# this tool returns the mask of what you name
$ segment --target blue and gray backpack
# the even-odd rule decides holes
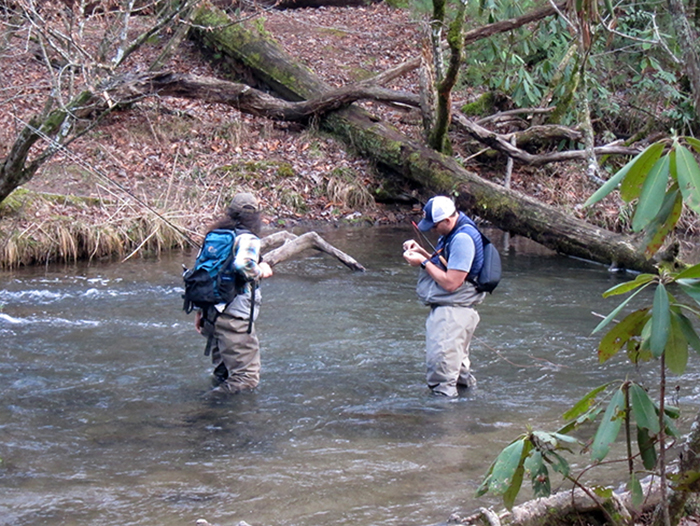
[[[205,313],[210,311],[214,305],[231,302],[236,296],[238,291],[236,275],[233,266],[235,238],[236,234],[233,230],[217,229],[208,232],[192,269],[185,269],[183,276],[185,292],[183,296],[184,302],[183,308],[187,314],[196,308],[202,309]]]

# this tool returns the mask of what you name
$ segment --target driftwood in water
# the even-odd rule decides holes
[[[342,263],[352,270],[357,271],[365,271],[364,267],[349,255],[336,248],[323,239],[318,233],[312,231],[299,236],[293,234],[285,231],[281,231],[261,239],[261,247],[264,261],[272,267],[282,262],[291,258],[301,252],[310,248],[316,249],[335,257]],[[268,248],[279,244],[282,243],[282,245],[265,253]]]
[[[509,512],[498,513],[482,507],[478,513],[464,518],[453,516],[448,523],[455,524],[501,526],[538,526],[544,524],[580,524],[582,518],[589,517],[591,523],[612,523],[620,525],[633,525],[633,517],[654,509],[660,500],[659,484],[644,485],[643,493],[646,497],[640,509],[635,509],[631,501],[631,495],[627,492],[613,495],[607,499],[596,496],[579,488],[572,491],[564,491],[544,498],[534,499],[514,508]]]

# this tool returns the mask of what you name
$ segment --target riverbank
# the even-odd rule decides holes
[[[170,176],[163,171],[149,175],[101,169],[83,161],[78,166],[67,159],[57,158],[29,184],[13,193],[0,207],[0,267],[11,268],[28,265],[98,259],[126,259],[199,244],[208,226],[222,214],[234,194],[239,191],[252,191],[260,198],[263,208],[263,222],[267,231],[308,229],[331,225],[371,225],[398,223],[420,212],[409,204],[389,205],[376,203],[369,189],[379,186],[366,162],[360,159],[352,159],[332,140],[308,133],[306,137],[280,131],[267,134],[267,140],[279,145],[298,148],[302,151],[289,161],[268,155],[249,144],[240,144],[241,159],[204,170],[200,168],[201,155],[193,155],[181,160],[175,154]],[[244,137],[255,137],[267,123],[255,120],[241,127]],[[133,128],[123,129],[121,123],[114,122],[115,133],[133,133]],[[313,160],[304,155],[304,150],[313,150]],[[315,166],[315,170],[302,170],[299,165]],[[117,151],[113,158],[120,158],[124,153]]]
[[[384,224],[402,221],[418,200],[410,189],[390,188],[369,161],[354,156],[341,144],[314,129],[242,115],[230,107],[176,99],[142,101],[126,111],[107,116],[99,126],[57,154],[39,170],[35,177],[0,205],[0,268],[88,259],[127,258],[197,244],[209,224],[222,214],[231,197],[238,191],[252,191],[260,197],[267,229],[291,229],[321,224]],[[416,29],[408,14],[382,5],[364,9],[323,9],[310,11],[303,17],[273,11],[263,18],[268,29],[323,76],[334,76],[336,85],[353,81],[374,57],[392,47],[408,57]],[[0,114],[0,143],[9,148],[19,128],[18,121],[40,110],[47,90],[25,90],[24,84],[49,86],[43,65],[29,51],[9,58],[2,76],[21,95],[11,111]],[[167,68],[202,75],[218,74],[189,42],[184,41]],[[366,35],[373,44],[359,54],[345,47],[344,34],[356,39]],[[161,50],[157,45],[134,57],[134,69],[143,69]],[[310,47],[296,38],[311,23],[320,46]],[[333,25],[349,30],[349,25],[359,26],[366,24],[361,35],[323,30]],[[405,201],[399,206],[378,202],[386,193]],[[325,51],[333,47],[333,58]]]
[[[198,242],[209,224],[221,214],[233,195],[240,190],[256,192],[263,205],[268,230],[306,228],[321,224],[392,224],[414,217],[426,197],[405,182],[393,180],[335,140],[310,127],[270,121],[242,114],[229,107],[189,100],[149,98],[103,119],[100,125],[58,153],[40,169],[34,178],[0,205],[0,268],[58,262],[109,258],[122,259],[183,247]],[[421,26],[412,13],[379,4],[361,8],[330,8],[268,12],[258,21],[291,54],[332,86],[344,86],[413,58],[420,41]],[[612,198],[606,207],[583,211],[579,204],[596,189],[579,165],[563,163],[535,170],[516,165],[511,181],[512,188],[614,231],[629,222],[629,216]],[[4,57],[0,80],[14,99],[0,114],[0,157],[5,156],[25,120],[42,109],[51,84],[44,65],[28,48]],[[184,41],[167,64],[168,70],[211,76],[220,74],[189,41]],[[419,115],[391,106],[362,103],[366,108],[410,136],[421,138]],[[465,152],[458,156],[469,169],[492,181],[502,182],[505,167],[501,160],[480,164]],[[164,40],[131,57],[133,71],[145,71],[168,41]],[[415,91],[419,83],[415,71],[386,86],[398,90]],[[456,102],[468,101],[474,93],[456,93]]]

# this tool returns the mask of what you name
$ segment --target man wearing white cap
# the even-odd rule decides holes
[[[403,257],[411,266],[420,268],[416,291],[421,301],[431,308],[426,324],[426,380],[433,393],[450,397],[458,396],[457,386],[472,387],[477,383],[470,370],[469,345],[480,318],[473,306],[481,302],[486,292],[479,292],[469,279],[470,275],[476,276],[483,265],[483,246],[480,235],[472,220],[457,210],[453,201],[445,196],[435,196],[424,206],[424,216],[417,228],[423,232],[433,229],[440,235],[434,253],[429,253],[416,241],[412,239],[403,243]]]

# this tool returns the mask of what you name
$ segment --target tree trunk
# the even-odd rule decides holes
[[[147,96],[157,95],[191,99],[228,105],[233,107],[244,113],[282,121],[304,121],[314,116],[343,108],[360,99],[401,104],[405,106],[418,106],[419,100],[414,94],[389,90],[363,82],[335,89],[326,90],[319,98],[291,102],[278,98],[244,84],[236,83],[216,78],[169,72],[147,72],[115,78],[105,91],[110,97],[123,105]],[[410,64],[405,64],[394,70],[393,74],[373,78],[378,82],[396,76],[414,66]]]
[[[610,232],[574,218],[524,195],[489,182],[466,170],[452,159],[425,147],[408,138],[389,125],[371,116],[359,108],[351,107],[330,114],[321,120],[322,126],[380,165],[424,187],[431,193],[457,194],[457,205],[466,212],[474,214],[509,232],[530,238],[558,252],[631,269],[653,271],[654,267],[636,246],[630,237]],[[292,100],[316,98],[330,88],[306,68],[297,64],[276,44],[238,24],[230,24],[224,13],[211,9],[202,9],[195,18],[195,27],[210,27],[219,28],[205,31],[194,29],[194,36],[202,45],[226,55],[233,62],[244,66],[255,79],[269,86],[282,96]]]
[[[448,133],[452,118],[452,92],[457,80],[462,60],[463,40],[462,30],[466,11],[466,0],[461,0],[448,31],[447,40],[450,50],[450,57],[444,77],[438,79],[437,90],[437,102],[435,124],[428,137],[428,143],[433,149],[446,154],[451,154],[452,150]],[[443,16],[438,20],[433,20],[433,24],[444,24],[444,1],[441,13],[437,12],[433,16]],[[439,46],[435,52],[439,53]]]
[[[70,127],[71,120],[82,115],[94,98],[91,92],[84,91],[75,98],[67,107],[54,110],[47,114],[34,116],[25,126],[12,146],[7,157],[0,162],[0,203],[16,188],[30,180],[46,158],[55,152],[58,144],[61,144],[67,123]],[[49,145],[44,148],[43,152],[28,162],[29,152],[36,143],[48,138]]]
[[[685,72],[688,77],[692,87],[693,96],[696,118],[700,117],[700,55],[698,52],[697,35],[688,21],[682,1],[678,0],[668,0],[669,11],[676,35],[683,54]]]
[[[648,485],[643,489],[645,500],[641,510],[634,507],[630,493],[614,494],[610,499],[592,498],[592,493],[579,489],[563,491],[550,496],[531,500],[502,513],[497,513],[483,508],[477,513],[468,517],[453,517],[449,523],[472,525],[484,525],[484,519],[492,526],[539,526],[545,524],[557,524],[561,525],[586,523],[595,524],[607,523],[610,516],[618,524],[633,524],[633,515],[652,510],[659,501],[660,488],[656,485]],[[600,507],[605,507],[605,513]]]

